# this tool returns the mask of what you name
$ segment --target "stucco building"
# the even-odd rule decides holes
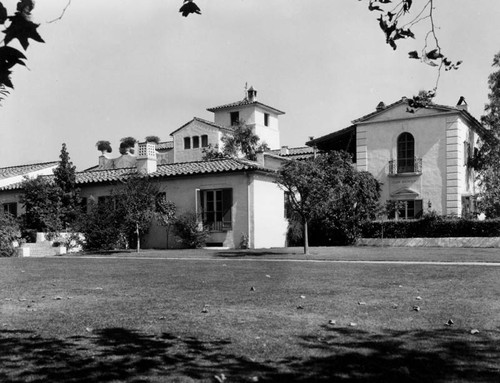
[[[468,162],[477,147],[479,137],[484,133],[484,127],[468,112],[466,101],[462,97],[456,106],[431,105],[427,108],[410,109],[407,98],[402,99],[387,106],[381,101],[375,111],[352,121],[352,126],[312,140],[306,143],[321,150],[345,150],[351,154],[358,170],[369,172],[382,183],[381,202],[398,201],[399,208],[395,213],[398,218],[415,218],[420,216],[424,210],[431,209],[439,214],[459,216],[474,214],[474,202],[478,191],[473,171]]]
[[[280,147],[278,118],[282,111],[257,101],[257,91],[250,87],[243,100],[207,109],[214,113],[214,122],[195,117],[171,133],[172,140],[157,144],[150,142],[139,143],[135,149],[135,155],[128,152],[116,158],[109,158],[102,153],[96,166],[76,174],[76,182],[81,191],[84,204],[92,200],[97,202],[109,196],[113,188],[119,187],[120,183],[133,176],[140,174],[156,182],[167,199],[175,203],[178,214],[195,212],[203,223],[210,228],[209,246],[239,248],[244,241],[251,248],[281,247],[285,245],[287,225],[284,209],[284,193],[275,182],[275,173],[282,163],[290,158],[305,158],[314,152],[310,147],[294,148]],[[202,161],[203,149],[209,146],[222,148],[222,135],[229,133],[238,122],[243,122],[274,150],[264,153],[259,153],[256,161],[249,161],[243,158],[227,158],[208,161]],[[173,248],[181,246],[175,235],[167,235],[164,227],[152,222],[148,233],[141,244],[146,248]],[[0,201],[8,199],[12,203],[17,202],[17,213],[22,213],[22,207],[19,201],[21,183],[17,182],[0,187]]]

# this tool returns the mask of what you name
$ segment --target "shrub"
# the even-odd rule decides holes
[[[199,248],[204,247],[209,236],[209,230],[204,226],[200,223],[195,213],[186,213],[176,218],[173,224],[176,235],[180,238],[181,243],[188,248]]]
[[[15,252],[15,249],[12,242],[19,240],[21,237],[21,235],[18,223],[12,215],[8,214],[0,214],[0,257],[6,257],[13,256]]]
[[[479,221],[470,219],[450,218],[434,215],[425,215],[422,219],[416,220],[384,221],[375,221],[367,222],[363,225],[362,232],[362,236],[366,238],[435,238],[458,237],[500,237],[500,219]]]

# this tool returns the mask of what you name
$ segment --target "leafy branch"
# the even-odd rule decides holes
[[[3,32],[5,36],[3,40],[4,46],[0,46],[0,102],[9,94],[8,88],[14,89],[14,87],[10,77],[12,73],[12,68],[17,65],[27,66],[23,60],[27,59],[25,55],[19,50],[7,45],[13,41],[18,40],[25,52],[28,48],[30,39],[39,42],[44,43],[44,41],[37,31],[39,24],[36,24],[31,21],[31,13],[34,8],[34,0],[20,0],[17,4],[16,11],[13,15],[9,16],[6,9],[0,1],[0,25],[8,24]]]
[[[443,51],[439,43],[439,39],[436,32],[436,24],[434,16],[434,0],[427,0],[423,5],[421,9],[417,10],[416,16],[410,18],[410,13],[414,14],[415,8],[413,0],[400,0],[393,2],[393,0],[369,0],[368,9],[373,12],[379,12],[380,14],[378,18],[379,26],[384,33],[386,38],[386,43],[396,50],[398,46],[399,41],[410,38],[415,39],[413,28],[419,24],[428,22],[428,31],[424,39],[424,46],[420,52],[415,50],[408,52],[409,58],[419,60],[425,64],[437,68],[437,76],[435,85],[432,91],[428,91],[428,96],[435,96],[438,86],[442,69],[446,71],[459,69],[463,61],[458,61],[454,62],[444,55]]]

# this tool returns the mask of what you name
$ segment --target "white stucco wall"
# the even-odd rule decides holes
[[[203,154],[201,144],[201,135],[208,135],[208,144],[214,146],[218,144],[220,148],[220,141],[222,134],[218,129],[211,126],[195,120],[182,129],[173,134],[174,147],[173,154],[174,162],[190,162],[203,160],[202,159]],[[192,146],[192,136],[198,136],[199,138],[200,147],[195,149]],[[191,137],[191,149],[184,149],[184,137]]]
[[[256,248],[284,247],[286,239],[287,222],[284,216],[284,192],[274,183],[271,177],[259,175],[254,175],[252,182],[251,202],[253,206],[252,226],[253,237],[252,246]]]
[[[6,178],[0,179],[0,187],[3,187],[8,185],[12,185],[23,181],[25,177],[27,177],[31,179],[35,178],[40,175],[53,175],[53,172],[57,165],[56,163],[55,165],[49,166],[45,168],[15,176]]]
[[[175,203],[178,215],[189,212],[195,212],[197,208],[197,190],[231,188],[233,192],[232,221],[232,230],[221,232],[213,232],[208,242],[222,242],[224,246],[232,248],[239,247],[242,234],[248,234],[248,176],[244,173],[228,173],[220,175],[205,175],[171,178],[161,181],[159,185],[161,191],[166,193],[166,199]],[[156,222],[152,222],[150,230],[143,242],[141,248],[167,248],[166,228],[160,226]],[[81,195],[88,198],[92,196],[97,201],[98,196],[109,195],[113,186],[93,185],[81,185]],[[170,233],[168,237],[169,248],[178,248],[182,246],[177,237]]]
[[[463,143],[468,137],[470,129],[459,117],[457,113],[443,113],[430,110],[419,110],[414,114],[406,113],[406,105],[401,105],[382,114],[367,123],[362,123],[357,126],[357,169],[370,171],[382,184],[381,202],[385,202],[389,199],[408,199],[403,195],[397,196],[398,190],[409,189],[417,193],[416,199],[422,199],[424,211],[430,202],[433,210],[441,214],[461,214],[461,195],[466,193],[466,169],[464,165],[463,150]],[[415,139],[415,154],[417,158],[422,158],[422,175],[417,175],[389,177],[389,160],[397,160],[397,139],[402,132],[410,132]]]
[[[280,149],[280,136],[278,116],[270,111],[255,105],[251,105],[247,106],[242,106],[215,112],[214,117],[214,122],[219,125],[224,126],[230,126],[231,122],[229,113],[239,111],[240,120],[253,127],[254,131],[259,137],[261,142],[266,142],[271,149]],[[264,115],[265,113],[269,114],[268,126],[264,126]]]

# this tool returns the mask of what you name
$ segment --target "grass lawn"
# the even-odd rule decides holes
[[[156,259],[137,259],[125,254],[118,259],[69,257],[44,259],[0,258],[0,382],[216,382],[225,378],[227,382],[277,381],[286,382],[329,381],[382,382],[500,382],[500,267],[476,266],[408,265],[284,262],[260,262],[259,259],[284,258],[284,253],[258,254],[248,261],[242,254],[226,253],[226,260],[217,252],[179,252],[185,256],[205,256],[205,260],[160,259],[161,252],[142,253]],[[448,249],[443,254],[453,255],[456,249]],[[399,249],[402,260],[406,249]]]

